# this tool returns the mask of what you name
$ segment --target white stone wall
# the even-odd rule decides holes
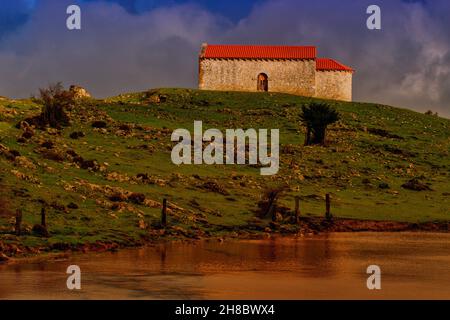
[[[316,68],[314,60],[270,60],[216,59],[200,59],[199,72],[199,88],[206,90],[241,91],[257,91],[257,78],[260,73],[265,73],[268,77],[268,92],[281,92],[307,96],[315,96]]]
[[[316,76],[316,92],[315,97],[327,99],[339,100],[348,101],[352,101],[352,73],[344,71],[317,71]]]

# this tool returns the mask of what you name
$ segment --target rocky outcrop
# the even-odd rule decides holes
[[[87,90],[82,87],[75,85],[71,85],[69,91],[74,95],[72,96],[76,99],[91,98],[91,96],[90,94]]]

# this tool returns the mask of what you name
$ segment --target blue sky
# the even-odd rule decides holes
[[[432,109],[450,117],[450,18],[450,0],[320,0],[312,1],[290,0],[167,0],[1,0],[0,8],[0,96],[26,97],[51,82],[62,81],[67,85],[74,84],[82,85],[99,97],[163,86],[197,87],[197,55],[202,42],[221,43],[300,45],[316,45],[320,56],[332,57],[357,69],[354,78],[354,96],[356,100],[378,102],[406,107],[421,111]],[[65,29],[65,9],[70,4],[80,4],[82,11],[82,30],[73,32]],[[369,4],[378,4],[382,9],[382,31],[370,31],[365,27],[366,9]]]

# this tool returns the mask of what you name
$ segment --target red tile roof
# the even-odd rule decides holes
[[[202,49],[201,58],[211,58],[234,59],[316,59],[316,47],[312,46],[273,46],[251,45],[207,45]]]
[[[316,70],[321,71],[347,71],[352,72],[355,71],[351,68],[336,61],[332,59],[326,58],[317,58],[316,61]]]

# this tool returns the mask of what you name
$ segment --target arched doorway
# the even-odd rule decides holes
[[[260,73],[257,78],[257,90],[260,91],[267,92],[268,90],[268,76],[264,73]]]

